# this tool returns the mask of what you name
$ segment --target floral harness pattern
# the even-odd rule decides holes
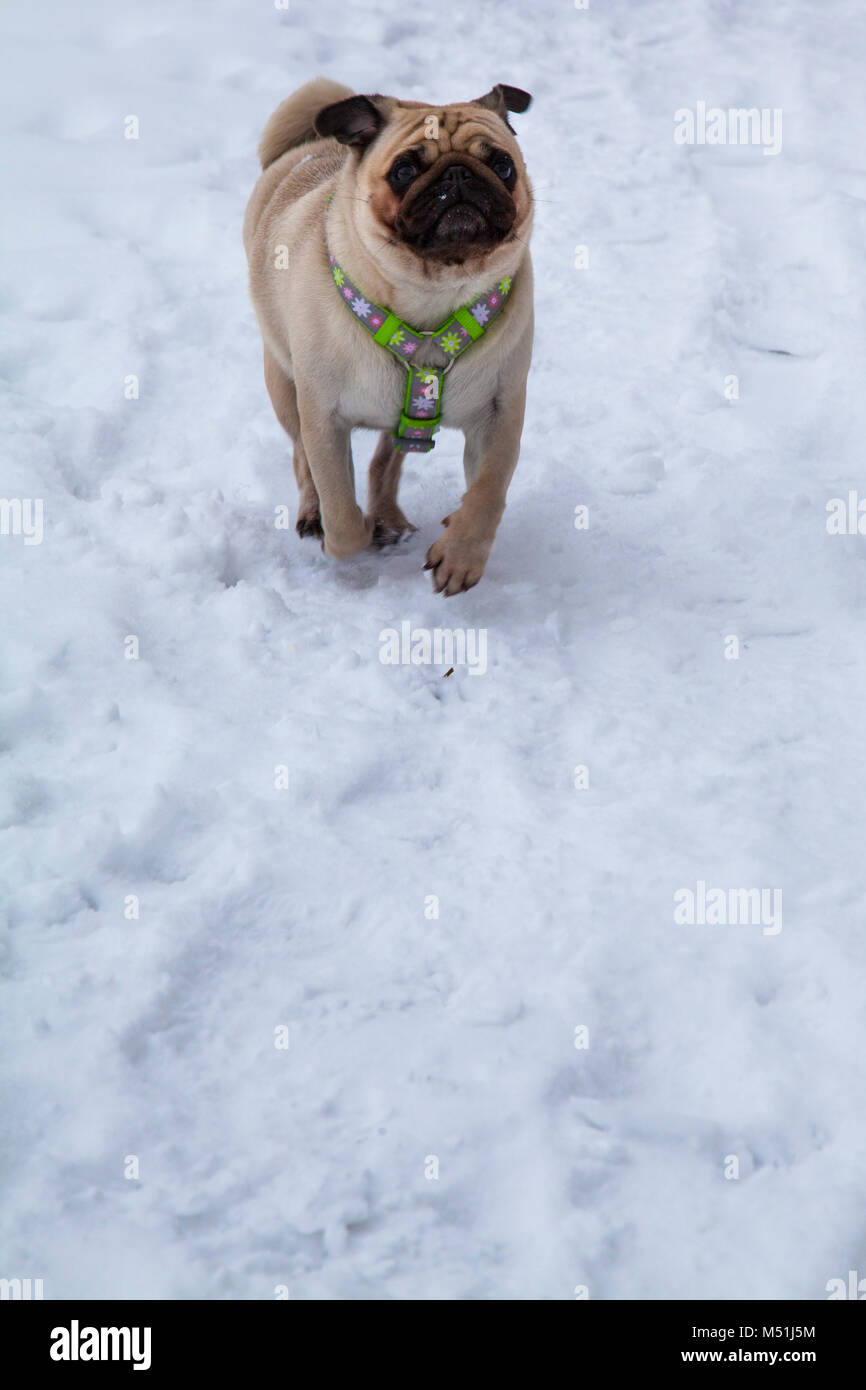
[[[346,306],[377,343],[389,350],[408,370],[408,378],[404,402],[396,428],[392,433],[401,450],[407,452],[427,452],[434,447],[433,435],[439,427],[444,378],[456,359],[480,337],[502,310],[511,291],[512,277],[504,277],[493,290],[479,296],[470,304],[457,309],[449,320],[438,329],[429,331],[414,329],[390,311],[368,300],[329,253],[329,261],[334,282]],[[450,360],[445,367],[412,365],[412,358],[425,339],[434,340]]]

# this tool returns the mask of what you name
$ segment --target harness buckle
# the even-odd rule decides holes
[[[425,453],[431,451],[435,445],[434,439],[416,438],[404,436],[394,432],[392,436],[401,452],[421,452]]]

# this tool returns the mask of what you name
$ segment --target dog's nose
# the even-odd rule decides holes
[[[459,188],[463,184],[469,181],[472,177],[472,173],[466,166],[455,164],[449,167],[443,174],[439,182],[446,185],[452,185]]]

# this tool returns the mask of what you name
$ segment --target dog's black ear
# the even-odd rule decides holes
[[[504,84],[498,84],[484,96],[476,100],[475,104],[480,105],[493,110],[504,117],[506,111],[521,113],[527,110],[533,100],[530,94],[520,89]]]
[[[319,111],[314,120],[314,128],[317,134],[325,138],[332,137],[344,144],[356,147],[363,151],[377,135],[385,123],[385,116],[368,96],[355,95],[328,106]]]

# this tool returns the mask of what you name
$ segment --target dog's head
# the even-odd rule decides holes
[[[532,192],[524,163],[506,113],[526,111],[532,97],[517,88],[499,85],[475,101],[438,107],[376,95],[350,97],[320,110],[314,125],[319,136],[334,137],[353,152],[347,168],[356,205],[352,216],[357,231],[377,258],[394,257],[394,270],[418,271],[444,278],[453,266],[455,277],[496,268],[505,249],[527,239],[532,217]]]

